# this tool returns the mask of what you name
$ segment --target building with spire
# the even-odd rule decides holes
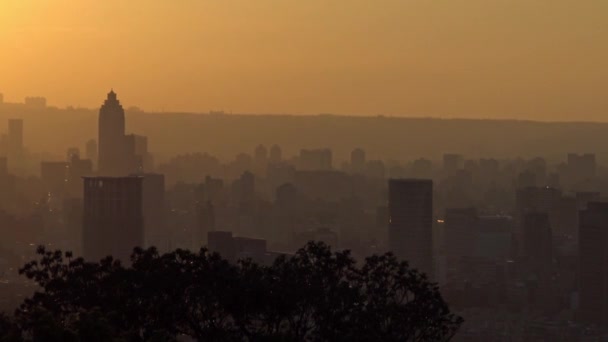
[[[98,174],[105,176],[124,176],[128,173],[127,164],[127,149],[125,135],[125,113],[123,108],[119,101],[115,92],[111,90],[106,99],[99,112],[98,131]]]

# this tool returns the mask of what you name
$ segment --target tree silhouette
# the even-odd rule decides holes
[[[170,341],[184,335],[196,340],[213,341],[445,341],[452,337],[462,322],[461,318],[451,313],[435,285],[429,282],[425,276],[389,254],[369,257],[359,267],[348,251],[333,252],[324,244],[311,242],[294,255],[278,257],[271,266],[258,265],[250,260],[242,260],[234,264],[202,248],[197,254],[183,249],[160,255],[155,248],[133,250],[129,268],[109,257],[97,262],[90,262],[59,251],[48,251],[41,246],[37,251],[39,258],[26,264],[20,272],[40,286],[41,290],[23,302],[13,318],[0,315],[0,334],[6,342],[24,339],[40,341]]]

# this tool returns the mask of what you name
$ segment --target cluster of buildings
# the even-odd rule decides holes
[[[4,190],[0,195],[0,227],[10,243],[0,244],[0,260],[26,261],[33,246],[46,243],[95,261],[109,254],[126,262],[134,246],[155,246],[162,252],[178,248],[197,250],[203,246],[233,261],[246,257],[267,265],[279,255],[291,254],[310,240],[323,241],[335,249],[350,249],[358,260],[370,254],[390,251],[436,281],[453,309],[477,317],[466,322],[461,333],[469,340],[483,340],[485,336],[563,333],[559,326],[569,326],[568,334],[602,331],[608,324],[608,203],[601,194],[608,192],[608,171],[597,164],[595,154],[568,154],[565,160],[550,163],[543,159],[467,159],[460,154],[446,153],[439,161],[422,158],[406,162],[368,159],[365,149],[355,148],[346,161],[336,161],[330,148],[307,148],[288,158],[278,144],[256,146],[251,153],[239,153],[233,160],[222,161],[206,153],[183,154],[155,166],[146,136],[125,133],[125,111],[112,90],[99,110],[98,137],[86,142],[82,157],[79,148],[68,148],[65,161],[42,161],[39,178],[22,178],[16,165],[24,158],[23,120],[9,120],[8,131],[0,140],[0,184]],[[529,318],[526,322],[514,318],[519,314]]]

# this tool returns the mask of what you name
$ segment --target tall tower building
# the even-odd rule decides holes
[[[23,150],[23,119],[8,119],[8,133],[7,138],[8,150],[10,154],[15,155],[20,155]]]
[[[97,142],[95,139],[91,139],[86,142],[86,147],[85,151],[86,159],[90,159],[94,164],[97,164],[98,154],[98,149]]]
[[[608,247],[608,203],[590,202],[586,210],[580,211],[579,224],[579,285],[580,307],[580,319],[587,323],[594,323],[600,326],[606,326],[608,323]]]
[[[281,147],[275,144],[275,145],[272,146],[270,150],[270,154],[269,159],[270,163],[278,163],[282,161],[282,152]]]
[[[125,115],[124,110],[117,98],[117,94],[112,91],[107,95],[107,98],[101,107],[99,115],[98,130],[98,170],[100,175],[105,176],[126,176],[128,171],[126,158],[125,119]]]
[[[462,258],[473,256],[477,239],[478,223],[479,219],[476,208],[447,208],[445,216],[445,248],[448,259],[448,263],[456,265],[460,263]]]
[[[360,148],[356,148],[358,149],[354,149],[351,153],[351,171],[354,173],[359,174],[363,174],[365,170],[366,159],[366,155],[364,150]]]
[[[95,261],[109,255],[128,263],[133,247],[142,247],[144,242],[144,224],[142,192],[143,186],[143,177],[84,177],[84,207],[83,230],[83,251],[85,259]]]
[[[408,261],[412,267],[416,268],[432,277],[433,273],[432,234],[433,204],[433,180],[407,179],[390,179],[389,184],[389,201],[388,205],[389,213],[389,248],[398,258]]]

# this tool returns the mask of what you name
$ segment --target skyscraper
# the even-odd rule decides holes
[[[23,149],[23,119],[8,119],[8,133],[7,137],[8,151],[9,155],[16,156],[21,156]]]
[[[351,164],[351,171],[354,173],[359,174],[363,174],[365,170],[366,159],[366,155],[364,150],[360,148],[355,148],[351,153],[351,158],[350,156]]]
[[[433,180],[407,179],[390,179],[389,184],[389,248],[398,258],[408,261],[412,267],[416,268],[426,273],[431,277],[433,273],[432,234],[433,204]]]
[[[580,212],[579,235],[579,272],[580,318],[587,323],[594,323],[600,326],[606,326],[608,323],[608,247],[608,203],[592,202],[588,204],[587,209]]]
[[[457,264],[465,257],[469,257],[474,255],[477,240],[478,220],[479,220],[476,208],[447,208],[445,218],[445,246],[449,264]]]
[[[100,175],[105,176],[124,176],[128,174],[126,155],[125,122],[125,115],[124,110],[117,97],[116,93],[112,91],[107,96],[107,98],[101,108],[99,113],[98,132],[98,140],[99,144],[98,149],[98,170]]]
[[[94,261],[109,255],[121,260],[127,262],[134,247],[143,246],[144,234],[144,224],[142,195],[143,177],[84,177],[84,207],[83,230],[83,252],[86,259]]]

